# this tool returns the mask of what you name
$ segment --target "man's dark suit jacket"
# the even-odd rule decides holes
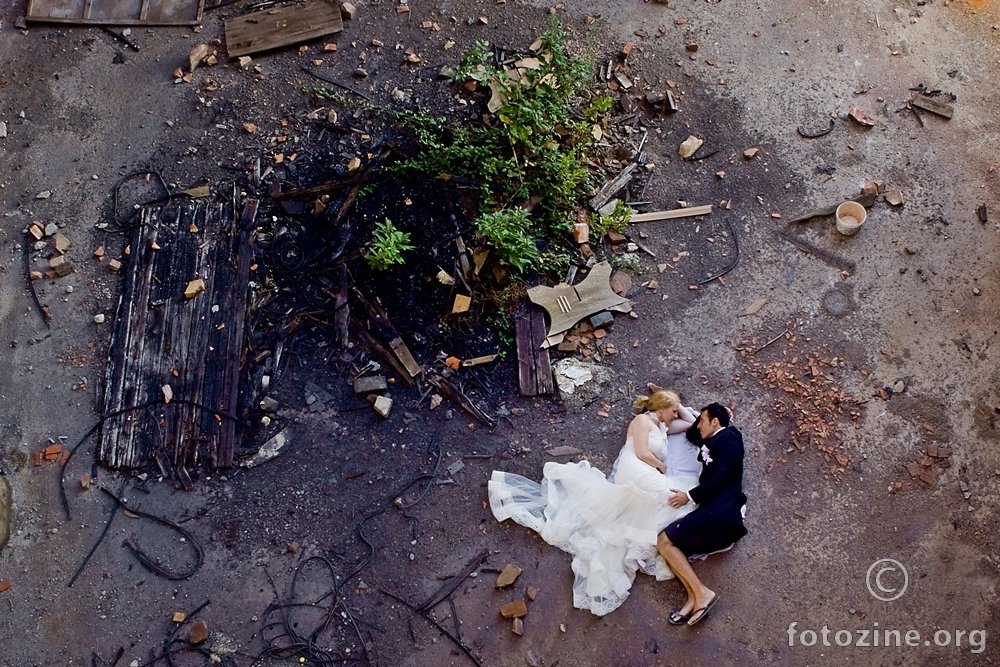
[[[704,450],[698,454],[704,466],[699,479],[699,484],[688,492],[689,498],[699,505],[699,509],[711,514],[719,530],[725,533],[730,542],[734,542],[748,533],[743,525],[742,509],[748,500],[743,491],[743,476],[744,448],[742,434],[733,426],[727,426],[702,443],[708,452],[708,456],[704,458]]]

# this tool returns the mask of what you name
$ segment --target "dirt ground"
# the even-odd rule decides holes
[[[30,455],[51,438],[73,445],[94,425],[119,279],[90,256],[91,248],[118,240],[94,225],[109,220],[113,185],[128,172],[153,168],[178,187],[234,180],[230,167],[267,154],[264,136],[313,110],[300,66],[321,59],[323,71],[389,106],[397,88],[425,106],[448,106],[455,92],[432,75],[479,38],[523,49],[546,23],[550,4],[515,1],[411,2],[403,15],[393,2],[356,2],[359,14],[335,37],[253,58],[260,70],[241,70],[220,51],[219,65],[197,69],[189,83],[173,81],[194,44],[222,38],[222,18],[246,11],[239,3],[206,12],[202,28],[132,28],[136,52],[98,28],[37,24],[17,28],[26,3],[0,0],[0,190],[0,343],[0,466],[13,487],[11,540],[0,554],[0,579],[13,583],[0,597],[0,666],[101,664],[167,663],[162,652],[182,648],[191,623],[177,627],[170,615],[179,610],[207,622],[211,655],[227,664],[304,664],[467,665],[872,664],[996,664],[1000,535],[1000,372],[995,361],[1000,309],[1000,167],[995,82],[1000,79],[1000,7],[992,0],[779,3],[736,0],[559,4],[557,14],[578,45],[605,63],[634,41],[629,63],[642,88],[674,90],[681,111],[654,118],[647,150],[654,175],[643,196],[659,208],[730,201],[703,219],[638,224],[629,231],[658,256],[641,255],[632,285],[660,284],[634,294],[635,319],[618,314],[609,334],[618,352],[600,358],[607,375],[566,400],[519,398],[512,360],[480,370],[481,398],[500,419],[492,432],[457,410],[428,410],[415,390],[393,388],[396,406],[388,421],[360,409],[340,370],[307,348],[293,354],[276,392],[293,442],[271,463],[202,478],[192,493],[149,478],[146,491],[128,490],[133,506],[178,522],[192,539],[120,512],[84,569],[73,579],[114,509],[106,495],[75,482],[89,468],[82,454],[66,470],[72,519],[61,513],[56,465],[33,466]],[[665,618],[682,600],[680,585],[640,578],[624,606],[602,619],[572,608],[569,558],[517,525],[498,525],[484,504],[492,468],[538,477],[550,447],[568,444],[606,471],[621,444],[633,397],[649,381],[676,388],[693,405],[721,399],[733,406],[747,442],[748,536],[736,549],[695,566],[723,599],[698,628],[672,628]],[[30,221],[55,222],[72,242],[75,274],[35,284],[53,319],[47,330],[25,287],[22,244]],[[783,371],[809,367],[858,402],[833,423],[832,449],[794,442],[820,399],[795,406]],[[869,179],[900,189],[903,205],[875,204],[857,236],[839,236],[829,216],[791,225],[797,214],[854,196]],[[876,600],[865,585],[870,566],[884,557],[898,561],[908,574],[906,591],[893,601]],[[485,550],[485,560],[429,617],[468,646],[471,656],[414,609]],[[141,543],[175,571],[192,564],[199,544],[205,561],[193,577],[175,581],[152,575],[122,544]],[[951,120],[905,109],[918,84],[955,95]],[[518,637],[497,610],[529,587],[538,590]],[[306,637],[316,628],[311,645],[254,660],[292,631]],[[676,146],[692,133],[707,140],[701,161],[679,161]],[[509,562],[524,569],[513,588],[494,590],[495,576]],[[871,645],[870,631],[899,630],[911,646]],[[308,409],[309,382],[330,392],[325,411]],[[207,653],[176,651],[173,665],[208,664]],[[419,51],[427,68],[401,67],[408,48]],[[98,480],[116,490],[128,478],[101,470]],[[875,119],[869,129],[847,118],[853,106]],[[736,261],[735,234],[739,261],[723,280],[697,285]],[[261,136],[246,134],[244,121],[261,127]],[[877,393],[900,380],[903,393]],[[369,78],[350,76],[362,64]]]

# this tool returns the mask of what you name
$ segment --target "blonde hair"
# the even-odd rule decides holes
[[[651,392],[650,396],[638,395],[634,404],[636,408],[644,411],[653,412],[680,405],[680,397],[676,392],[663,389],[655,385],[651,384],[647,386]]]

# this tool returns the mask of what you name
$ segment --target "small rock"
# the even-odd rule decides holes
[[[512,584],[513,584],[522,572],[522,569],[512,564],[508,563],[501,572],[498,577],[495,584],[495,588],[503,588]]]
[[[691,135],[681,143],[678,149],[678,154],[682,159],[686,159],[693,155],[704,143],[705,141],[693,135]]]
[[[198,278],[190,281],[184,291],[184,297],[190,300],[205,291],[205,284],[203,279]]]
[[[896,380],[891,386],[893,393],[903,393],[906,389],[906,383],[902,380]]]
[[[893,206],[901,206],[904,202],[902,194],[900,190],[896,188],[889,190],[885,193],[884,198],[887,203]]]
[[[756,156],[759,151],[758,147],[748,148],[743,153],[746,159],[751,159]]]
[[[53,236],[57,233],[59,229],[57,223],[49,223],[45,225],[44,232],[45,236]]]
[[[205,621],[200,620],[191,625],[191,627],[188,635],[188,640],[191,645],[198,645],[205,642],[208,637],[208,627]]]
[[[35,199],[41,200],[48,199],[52,194],[51,190],[45,190],[36,194]]]
[[[523,599],[518,599],[503,605],[500,610],[501,615],[505,618],[523,618],[527,613],[527,605]]]
[[[390,412],[392,407],[392,399],[385,396],[379,396],[375,399],[374,408],[377,413],[384,418],[388,418]]]
[[[344,20],[353,20],[357,14],[357,9],[355,5],[349,2],[343,2],[340,6],[341,15]]]
[[[93,315],[93,322],[96,324],[103,324],[105,321],[105,315],[101,313],[100,313]]]
[[[172,615],[171,620],[175,623],[182,623],[186,620],[187,616],[185,612],[179,611],[175,611]]]
[[[523,620],[520,618],[514,618],[512,627],[512,631],[515,635],[522,636],[524,632]]]

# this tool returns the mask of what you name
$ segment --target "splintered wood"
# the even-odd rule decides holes
[[[112,340],[105,387],[104,414],[113,415],[103,423],[98,459],[112,467],[135,468],[155,461],[164,477],[178,479],[186,487],[191,487],[190,472],[202,464],[212,468],[232,466],[235,445],[244,336],[252,255],[251,238],[258,202],[250,199],[242,206],[234,199],[220,202],[206,200],[175,202],[141,208],[130,241],[131,252],[123,268],[122,295]],[[197,294],[192,296],[188,285],[195,280],[203,281]],[[164,400],[164,386],[171,387],[171,401]]]

